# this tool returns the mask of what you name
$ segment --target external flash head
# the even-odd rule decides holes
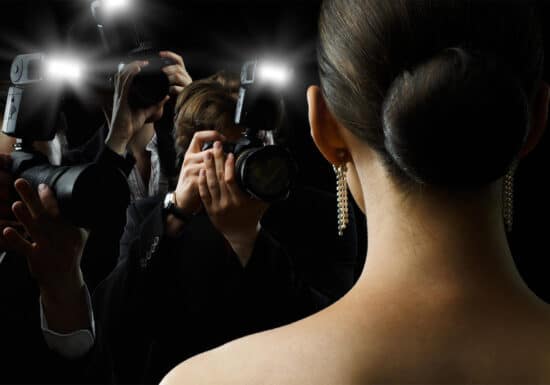
[[[9,89],[2,130],[4,134],[14,137],[29,140],[46,141],[54,139],[56,127],[60,125],[60,107],[62,103],[64,86],[68,85],[76,85],[81,79],[84,73],[84,65],[77,57],[69,55],[52,56],[41,53],[18,55],[13,61],[10,73],[12,85]]]
[[[91,8],[92,14],[96,19],[99,23],[103,24],[106,19],[112,18],[119,15],[126,14],[131,11],[132,7],[132,0],[96,0],[91,3]]]
[[[10,77],[13,85],[23,87],[38,83],[42,81],[47,81],[51,83],[73,83],[81,80],[84,72],[84,64],[77,58],[69,55],[59,56],[48,56],[42,53],[29,54],[19,55],[13,60],[10,73]]]

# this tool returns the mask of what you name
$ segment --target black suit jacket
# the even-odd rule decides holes
[[[164,234],[164,221],[160,200],[149,199],[130,206],[125,233],[121,241],[120,260],[116,269],[94,294],[94,309],[96,317],[97,337],[88,378],[89,382],[156,383],[172,368],[184,359],[244,335],[279,326],[299,319],[323,308],[336,300],[352,287],[357,270],[362,268],[362,259],[357,256],[353,217],[345,237],[337,237],[335,212],[336,202],[333,196],[312,190],[300,189],[287,201],[274,205],[263,218],[261,231],[249,264],[243,269],[233,252],[205,215],[199,215],[186,225],[183,235],[177,239],[168,239]]]

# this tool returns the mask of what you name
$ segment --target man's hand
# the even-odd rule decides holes
[[[143,128],[146,123],[150,123],[160,119],[162,116],[165,103],[170,99],[168,95],[159,103],[153,106],[143,109],[132,110],[129,105],[128,98],[131,86],[135,77],[147,63],[146,61],[135,61],[125,66],[115,77],[115,87],[112,118],[111,117],[110,131],[106,143],[111,149],[121,155],[125,153],[127,145],[138,131]]]
[[[177,97],[182,90],[192,82],[192,78],[187,71],[182,57],[170,51],[161,51],[159,54],[161,57],[173,60],[176,63],[173,65],[164,67],[162,70],[167,76],[170,84],[170,95]]]
[[[12,207],[13,212],[30,237],[30,241],[13,227],[5,228],[1,237],[4,244],[11,250],[27,258],[30,271],[39,286],[48,321],[53,330],[60,332],[68,332],[89,327],[89,322],[84,293],[84,283],[80,267],[80,261],[87,238],[87,232],[70,224],[61,218],[57,202],[51,189],[45,185],[41,185],[37,195],[33,190],[28,182],[19,178],[15,183],[15,187],[20,196],[22,201],[15,202]]]
[[[21,228],[20,224],[13,219],[15,219],[11,211],[12,198],[11,189],[13,185],[13,178],[11,172],[11,166],[12,160],[10,156],[5,154],[0,154],[0,235],[7,226]],[[0,238],[0,252],[6,251],[6,246],[1,237]]]
[[[58,205],[53,192],[47,185],[41,185],[37,195],[32,189],[29,183],[21,178],[15,182],[15,187],[22,200],[14,203],[12,209],[19,222],[23,225],[31,240],[29,241],[13,228],[9,227],[3,230],[4,241],[14,251],[28,258],[29,266],[32,274],[41,288],[51,290],[62,289],[66,286],[81,280],[80,267],[80,259],[83,251],[87,236],[85,231],[70,224],[60,217]]]
[[[226,160],[221,142],[215,142],[213,152],[204,153],[204,165],[201,169],[198,183],[200,196],[204,206],[213,224],[224,236],[238,256],[242,265],[246,266],[252,254],[260,226],[259,222],[268,207],[267,203],[248,197],[238,186],[235,177],[235,158],[233,154],[229,154]]]
[[[177,207],[191,214],[198,211],[201,207],[201,201],[198,189],[198,184],[199,172],[204,166],[204,154],[208,152],[212,153],[212,150],[201,152],[204,143],[225,139],[218,131],[201,131],[195,133],[186,153],[180,173],[177,186],[175,192],[175,198]],[[181,229],[173,223],[169,230],[170,234],[175,236]]]

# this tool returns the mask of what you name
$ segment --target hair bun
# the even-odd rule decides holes
[[[429,61],[401,74],[392,84],[383,105],[383,124],[385,147],[392,159],[404,173],[417,182],[432,185],[467,188],[489,183],[505,175],[523,145],[529,127],[529,115],[528,100],[519,80],[515,79],[497,60],[483,55],[471,54],[460,48],[451,48],[445,50]]]

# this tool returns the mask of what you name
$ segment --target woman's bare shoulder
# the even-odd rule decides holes
[[[286,334],[283,327],[282,331],[278,329],[245,337],[234,341],[215,349],[196,356],[182,363],[172,370],[163,380],[161,385],[201,384],[230,384],[237,383],[242,384],[263,382],[270,378],[274,360],[276,361],[282,349],[283,338],[277,335]],[[261,379],[254,376],[261,375]]]
[[[270,384],[281,383],[290,384],[294,383],[298,384],[317,383],[315,373],[321,373],[323,368],[330,368],[334,366],[324,361],[330,349],[331,342],[324,338],[327,334],[322,331],[325,324],[319,320],[306,319],[290,325],[238,339],[220,347],[192,358],[177,366],[164,379],[161,385],[192,384]]]
[[[441,382],[454,369],[456,378],[478,378],[482,382],[514,382],[506,379],[516,379],[520,382],[548,383],[550,376],[550,313],[545,304],[533,311],[531,306],[493,315],[482,322],[465,319],[446,322],[437,321],[425,331],[420,330],[423,340],[417,345],[419,330],[415,329],[408,335],[404,322],[409,324],[414,315],[404,316],[393,326],[388,322],[361,322],[354,312],[325,310],[312,317],[281,328],[245,337],[193,358],[181,364],[164,378],[162,385],[189,384],[301,384],[330,383],[365,383],[372,379],[387,379],[402,383],[409,379],[417,379],[421,382]],[[458,322],[470,325],[461,336],[454,325]],[[442,351],[440,347],[442,339],[455,342]],[[425,338],[433,334],[433,344]],[[396,366],[409,369],[395,371]]]

